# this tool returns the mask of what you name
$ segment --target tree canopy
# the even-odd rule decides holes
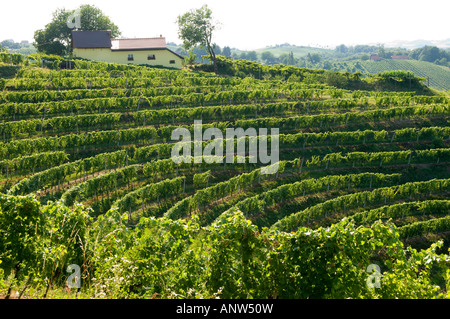
[[[178,31],[178,35],[183,41],[183,47],[188,50],[198,45],[206,48],[214,65],[214,73],[218,73],[216,58],[216,54],[214,50],[215,45],[212,41],[213,32],[216,28],[216,26],[212,19],[212,12],[207,5],[203,5],[200,9],[193,9],[177,17]]]
[[[34,34],[35,46],[39,52],[50,54],[62,55],[66,54],[70,43],[72,29],[69,27],[71,20],[76,18],[77,14],[80,18],[80,24],[78,30],[84,31],[105,30],[111,31],[111,36],[116,37],[121,34],[119,29],[101,10],[94,6],[90,5],[81,5],[78,9],[74,10],[58,9],[53,13],[52,21],[46,25],[44,29],[36,30]]]
[[[268,51],[265,51],[261,53],[261,58],[264,63],[270,65],[276,64],[277,63],[277,59],[272,52]]]
[[[410,55],[413,59],[435,63],[439,64],[440,60],[443,59],[449,60],[450,58],[450,53],[446,52],[446,51],[434,46],[424,46],[424,47],[413,50]]]

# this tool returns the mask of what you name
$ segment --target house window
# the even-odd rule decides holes
[[[155,60],[155,55],[154,54],[150,54],[150,56],[149,54],[147,59],[150,60]]]
[[[134,61],[134,57],[133,54],[128,54],[128,61]]]
[[[170,60],[170,64],[175,64],[175,60]]]

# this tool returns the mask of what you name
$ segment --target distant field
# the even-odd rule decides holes
[[[328,49],[312,47],[296,46],[292,45],[292,46],[285,45],[283,46],[274,47],[270,47],[254,50],[259,54],[266,51],[270,52],[276,56],[279,56],[284,53],[288,53],[292,52],[295,58],[305,57],[309,54],[317,53],[324,57],[332,57],[334,52]]]

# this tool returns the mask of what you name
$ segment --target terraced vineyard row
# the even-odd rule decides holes
[[[70,264],[80,265],[84,292],[93,297],[141,297],[312,298],[439,297],[446,293],[449,274],[439,272],[439,285],[417,283],[431,276],[431,269],[425,268],[413,274],[405,271],[416,259],[419,264],[444,252],[449,247],[450,231],[448,197],[449,192],[450,130],[448,126],[450,98],[443,96],[422,96],[411,93],[342,90],[319,83],[218,76],[200,72],[164,70],[79,61],[75,70],[51,71],[33,67],[23,68],[14,79],[8,79],[0,98],[0,194],[0,263],[10,288],[26,290],[32,277],[39,292],[64,285],[64,269]],[[381,284],[391,289],[372,290],[366,286],[366,267],[379,262],[386,273]],[[230,138],[225,133],[236,128],[259,133],[256,137]],[[181,145],[172,133],[181,127],[190,138]],[[196,134],[205,137],[214,129],[224,133],[221,138],[198,140]],[[175,145],[189,151],[174,162]],[[397,249],[412,244],[419,252]],[[433,241],[441,238],[443,247],[438,251]],[[440,259],[440,266],[448,268],[449,260]],[[202,120],[200,133],[194,120]],[[410,287],[404,291],[397,289],[401,284]],[[271,135],[276,128],[280,135]],[[245,153],[237,152],[244,145]]]

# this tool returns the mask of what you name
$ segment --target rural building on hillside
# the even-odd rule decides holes
[[[390,59],[404,60],[408,60],[408,55],[395,55],[390,57],[392,58]]]
[[[370,61],[379,61],[383,59],[378,55],[376,54],[372,54],[370,57]]]
[[[98,61],[123,64],[143,64],[181,69],[183,57],[167,48],[165,37],[126,39],[111,39],[110,31],[72,31],[72,40],[73,56]]]

